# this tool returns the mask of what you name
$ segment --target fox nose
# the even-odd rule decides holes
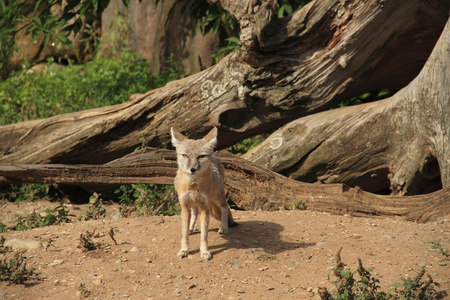
[[[195,173],[197,169],[196,168],[192,168],[190,169],[191,173]]]

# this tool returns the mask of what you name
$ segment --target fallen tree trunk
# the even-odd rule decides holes
[[[219,155],[226,169],[226,176],[225,187],[229,198],[240,208],[247,210],[270,210],[289,209],[300,204],[310,209],[338,214],[349,214],[357,216],[402,216],[409,220],[423,222],[435,220],[441,217],[450,215],[450,187],[428,195],[403,197],[395,196],[382,196],[365,192],[358,188],[351,188],[342,184],[335,184],[325,185],[304,183],[289,179],[283,176],[223,151]],[[148,148],[103,165],[26,165],[0,166],[0,176],[13,183],[47,183],[87,185],[113,185],[137,183],[173,184],[173,179],[177,168],[175,152],[171,150],[157,150]]]
[[[276,1],[266,1],[261,5],[256,1],[234,1],[222,0],[221,4],[235,16],[241,27],[241,48],[214,66],[202,72],[169,84],[162,88],[134,97],[132,101],[120,105],[64,115],[0,127],[0,165],[23,163],[82,163],[101,164],[128,154],[141,143],[143,137],[146,144],[156,147],[169,143],[169,130],[175,123],[180,130],[190,132],[193,138],[203,136],[212,125],[219,127],[220,139],[219,148],[226,147],[252,135],[274,129],[296,118],[327,109],[341,100],[378,88],[405,86],[423,66],[448,17],[449,1],[377,1],[314,1],[288,18],[278,19],[276,13]]]
[[[450,78],[449,74],[450,62],[450,19],[429,59],[420,73],[408,86],[396,93],[393,97],[377,102],[323,112],[296,120],[276,131],[260,145],[243,156],[253,162],[294,179],[309,182],[335,183],[339,182],[360,187],[367,191],[376,192],[390,190],[396,195],[415,194],[422,194],[437,190],[443,187],[450,187]]]

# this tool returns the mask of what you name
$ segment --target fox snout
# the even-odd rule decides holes
[[[198,170],[195,168],[190,168],[190,172],[193,173],[194,173]]]

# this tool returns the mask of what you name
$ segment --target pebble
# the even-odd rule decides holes
[[[64,261],[65,260],[54,260],[52,264],[51,262],[48,266],[54,266],[62,264]]]
[[[251,250],[254,252],[260,251],[264,251],[264,248],[252,248]]]
[[[388,234],[383,235],[387,238],[391,239],[395,239],[395,236]]]
[[[328,246],[326,247],[331,246],[331,244],[325,241],[321,241],[321,242],[316,243],[316,246],[322,246],[320,247]]]

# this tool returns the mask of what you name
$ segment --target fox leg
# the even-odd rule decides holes
[[[197,207],[193,207],[192,209],[191,207],[191,216],[189,230],[191,234],[195,231],[196,227],[196,223],[198,215],[198,209]]]
[[[181,258],[188,256],[189,250],[189,225],[191,212],[190,208],[185,206],[181,206],[181,215],[182,231],[181,244],[181,248],[178,253],[177,255]]]
[[[228,225],[229,211],[227,206],[223,207],[221,207],[221,222],[220,227],[218,231],[219,234],[228,234]]]
[[[208,250],[208,244],[207,239],[209,223],[209,210],[202,207],[200,211],[201,234],[200,249],[200,254],[203,259],[207,260],[211,259],[211,255],[209,251]]]

